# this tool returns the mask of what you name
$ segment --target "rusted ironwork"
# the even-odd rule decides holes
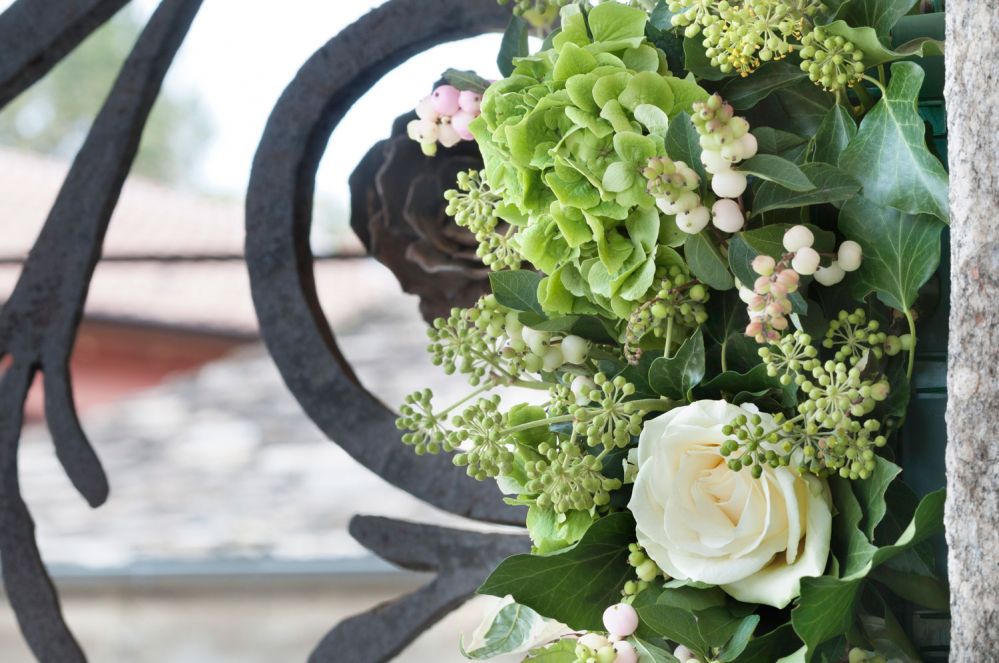
[[[391,0],[336,36],[308,60],[277,103],[257,152],[247,202],[247,259],[263,337],[288,386],[309,415],[330,438],[387,481],[440,508],[474,519],[507,524],[523,523],[521,509],[504,506],[494,488],[467,479],[443,457],[417,458],[401,449],[393,413],[360,385],[319,308],[308,240],[316,169],[333,129],[354,102],[383,75],[414,54],[440,43],[501,29],[509,14],[492,0]],[[136,152],[144,124],[170,64],[200,6],[200,0],[163,0],[144,30],[76,158],[12,294],[0,312],[0,358],[10,357],[0,382],[0,548],[6,592],[31,650],[42,663],[73,663],[87,660],[60,613],[59,601],[38,552],[31,516],[19,493],[17,453],[27,392],[36,374],[45,374],[45,410],[60,462],[80,494],[95,508],[109,497],[108,479],[75,414],[68,364],[89,287],[112,212]],[[375,553],[403,567],[438,574],[424,589],[341,623],[324,638],[309,660],[367,663],[389,660],[422,631],[463,602],[501,558],[528,549],[523,535],[468,532],[362,516],[351,521],[351,534]],[[0,18],[0,107],[15,98],[118,10],[128,0],[17,0]]]

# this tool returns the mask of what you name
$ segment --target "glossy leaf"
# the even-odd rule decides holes
[[[884,304],[905,312],[913,305],[920,289],[936,271],[939,264],[941,245],[940,239],[944,224],[932,216],[906,214],[894,209],[881,207],[859,196],[845,204],[840,214],[839,227],[844,236],[859,243],[863,249],[863,259],[860,269],[848,276],[848,283],[854,298],[863,299],[873,291]]]
[[[790,624],[786,624],[760,637],[754,638],[750,641],[738,660],[741,663],[772,663],[795,652],[800,646],[800,642]]]
[[[791,613],[792,624],[796,633],[806,645],[808,652],[813,652],[823,643],[847,632],[853,623],[855,609],[863,583],[862,579],[844,580],[828,576],[803,578],[801,582],[801,595],[798,606]]]
[[[814,190],[815,186],[801,169],[790,161],[778,156],[766,154],[759,154],[754,157],[743,162],[737,166],[738,171],[751,174],[768,181],[773,182],[785,188],[802,192]]]
[[[479,589],[479,593],[502,597],[510,594],[517,603],[527,606],[545,616],[580,630],[602,630],[602,613],[606,607],[618,602],[623,584],[633,576],[634,570],[628,563],[628,544],[634,541],[634,521],[630,514],[622,512],[607,516],[594,523],[576,545],[564,551],[548,556],[521,554],[504,560]]]
[[[857,134],[858,128],[856,123],[848,111],[842,105],[836,105],[824,119],[817,132],[814,139],[814,152],[812,160],[829,164],[834,166],[838,165],[841,154]]]
[[[512,602],[502,608],[489,626],[482,639],[482,645],[470,651],[461,651],[466,658],[477,660],[483,660],[510,653],[522,648],[528,643],[533,629],[536,625],[542,621],[542,617],[529,608]]]
[[[477,92],[483,94],[490,84],[487,80],[472,71],[452,69],[447,69],[442,76],[447,83],[461,90]]]
[[[529,24],[522,17],[513,15],[503,36],[497,60],[498,69],[504,77],[510,76],[514,70],[513,59],[529,55],[528,37],[529,33]]]
[[[639,663],[680,663],[671,653],[640,638],[634,637],[629,639],[639,656]]]
[[[719,93],[730,104],[737,110],[748,110],[777,90],[794,85],[803,79],[807,78],[807,74],[798,67],[786,61],[773,61],[765,64],[750,76],[733,78],[724,85]]]
[[[719,249],[709,235],[703,231],[698,234],[689,236],[684,244],[684,255],[693,275],[704,284],[716,290],[722,291],[734,288],[734,280]]]
[[[790,190],[772,182],[763,182],[756,191],[751,212],[752,217],[779,209],[796,209],[813,205],[828,203],[841,203],[853,197],[861,188],[860,182],[844,171],[826,163],[810,163],[801,166],[801,170],[814,185],[814,189],[804,192]]]
[[[945,221],[949,218],[948,177],[941,163],[928,149],[925,142],[924,123],[917,110],[916,102],[925,74],[915,63],[902,62],[893,65],[886,97],[877,103],[864,119],[857,134],[841,156],[839,166],[862,182],[864,196],[875,203],[911,214],[930,214]]]
[[[491,272],[489,278],[492,291],[498,302],[502,305],[515,311],[532,312],[544,315],[538,299],[538,287],[542,280],[542,276],[536,272],[525,270]]]
[[[893,50],[885,47],[874,29],[866,26],[860,27],[851,27],[846,21],[840,20],[825,26],[821,26],[826,33],[833,36],[840,36],[852,42],[864,55],[863,62],[866,67],[873,67],[909,57],[915,56],[942,55],[944,51],[944,45],[941,41],[929,38],[919,38],[906,43]]]
[[[660,357],[652,363],[649,373],[649,382],[658,395],[677,400],[686,398],[691,389],[700,383],[705,373],[705,351],[702,331],[698,328],[683,344],[672,358]]]
[[[851,25],[871,26],[879,35],[886,36],[900,19],[916,4],[917,0],[850,0],[841,5],[837,13],[837,18],[845,19]]]

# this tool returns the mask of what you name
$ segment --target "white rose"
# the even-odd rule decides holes
[[[800,579],[823,574],[828,560],[831,531],[831,501],[826,483],[811,475],[802,475],[788,467],[766,468],[758,480],[748,471],[732,472],[718,450],[726,438],[721,428],[746,410],[724,401],[700,401],[678,408],[647,422],[640,436],[637,458],[638,474],[629,506],[636,520],[638,541],[659,567],[676,579],[717,585],[737,600],[783,608],[800,594]],[[771,416],[761,413],[765,425],[773,425]]]

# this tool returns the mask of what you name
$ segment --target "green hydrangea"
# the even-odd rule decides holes
[[[642,172],[652,157],[666,157],[664,138],[670,119],[708,96],[694,81],[670,76],[664,55],[644,38],[648,16],[643,10],[614,2],[597,5],[586,13],[575,4],[562,9],[562,31],[553,38],[551,49],[517,60],[512,75],[491,85],[482,100],[482,114],[470,127],[483,153],[487,183],[504,198],[496,213],[518,229],[511,241],[527,261],[548,275],[538,291],[542,306],[551,313],[593,313],[625,318],[652,290],[656,271],[669,256],[661,255],[659,239],[675,221],[659,213]]]

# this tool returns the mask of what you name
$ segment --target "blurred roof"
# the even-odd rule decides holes
[[[134,175],[126,183],[109,228],[103,250],[108,259],[98,265],[87,302],[87,316],[240,335],[256,335],[257,324],[250,294],[248,275],[243,260],[244,221],[242,201],[221,200],[174,189]],[[26,152],[0,149],[0,278],[0,301],[5,300],[14,288],[21,268],[8,259],[22,259],[32,246],[65,177],[69,163]],[[315,268],[322,308],[335,324],[352,318],[376,296],[398,292],[398,286],[389,273],[371,260],[319,260]],[[338,287],[340,283],[356,284],[361,279],[366,288]],[[359,245],[345,247],[350,254],[359,251]],[[118,261],[119,257],[148,259]]]

